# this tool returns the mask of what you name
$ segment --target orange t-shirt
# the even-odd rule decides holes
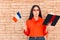
[[[33,18],[29,20],[28,19],[26,23],[27,27],[27,31],[24,31],[25,34],[31,37],[38,37],[43,36],[47,33],[46,30],[46,26],[42,24],[44,20],[45,19],[43,19],[39,17],[37,21]]]

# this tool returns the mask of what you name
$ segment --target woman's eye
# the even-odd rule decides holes
[[[35,11],[35,10],[36,9],[32,10]]]

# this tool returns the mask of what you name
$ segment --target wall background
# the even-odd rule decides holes
[[[28,37],[24,35],[23,31],[23,27],[21,26],[25,26],[23,24],[27,19],[29,15],[31,7],[36,4],[40,6],[42,13],[43,18],[45,18],[48,13],[52,11],[53,12],[55,13],[53,14],[59,14],[60,16],[60,0],[0,0],[0,40],[27,40],[28,38]],[[49,28],[49,32],[47,40],[60,40],[60,20],[59,20],[56,26],[51,28]],[[15,22],[17,23],[13,22],[12,17],[15,16],[18,11],[20,11],[21,15],[22,15],[22,19],[21,19],[17,22]]]

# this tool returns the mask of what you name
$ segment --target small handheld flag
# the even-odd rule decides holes
[[[21,17],[21,16],[19,12],[17,12],[17,14],[19,17],[20,19]]]
[[[17,16],[15,16],[12,18],[14,22],[17,22],[21,17],[20,12],[19,14],[19,10],[16,15]]]

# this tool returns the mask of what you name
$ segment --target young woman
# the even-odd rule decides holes
[[[45,37],[43,37],[47,34],[46,30],[46,26],[44,25],[43,24],[44,19],[42,17],[40,7],[38,5],[34,5],[31,10],[29,18],[26,22],[26,26],[24,28],[24,32],[28,37],[29,35],[29,40],[45,40]]]

